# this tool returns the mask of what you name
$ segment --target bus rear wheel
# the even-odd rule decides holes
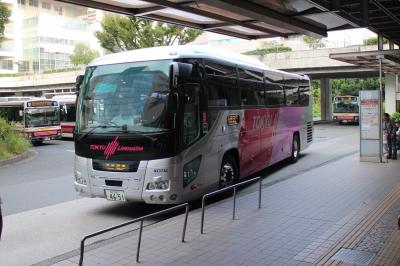
[[[292,146],[292,150],[290,160],[291,163],[296,163],[298,160],[299,155],[300,151],[300,142],[299,137],[296,133],[293,137]]]
[[[219,188],[223,188],[234,184],[238,179],[239,175],[238,166],[236,161],[231,155],[227,154],[223,158],[220,171],[219,186]]]

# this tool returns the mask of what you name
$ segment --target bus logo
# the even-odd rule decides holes
[[[141,146],[124,146],[120,145],[119,140],[118,142],[119,136],[117,136],[114,140],[110,142],[106,145],[96,145],[94,144],[90,145],[90,150],[97,150],[104,151],[104,155],[106,160],[112,155],[114,155],[116,151],[135,152],[139,151],[143,151],[145,149]]]
[[[119,137],[118,135],[112,142],[108,143],[106,148],[104,152],[104,154],[106,158],[107,161],[110,155],[114,155],[119,145],[118,139]]]

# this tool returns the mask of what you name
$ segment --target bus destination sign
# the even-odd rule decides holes
[[[58,106],[58,102],[56,101],[29,101],[31,102],[27,102],[27,107],[43,107],[54,106]]]

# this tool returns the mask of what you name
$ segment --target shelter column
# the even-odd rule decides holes
[[[322,78],[320,79],[321,87],[321,120],[325,121],[329,121],[332,120],[332,97],[331,80],[328,78]]]
[[[385,112],[389,113],[390,115],[394,112],[396,112],[396,94],[399,90],[398,79],[398,75],[386,73],[385,76]]]

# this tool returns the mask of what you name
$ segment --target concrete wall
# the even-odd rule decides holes
[[[288,70],[292,69],[311,68],[325,68],[330,67],[353,66],[350,64],[346,63],[335,60],[330,59],[329,55],[333,53],[344,53],[366,51],[376,50],[376,46],[353,46],[355,47],[337,48],[332,48],[311,50],[295,51],[279,53],[270,54],[263,56],[256,56],[257,60],[258,59],[268,66],[274,69],[284,69]]]
[[[0,77],[0,93],[4,89],[17,89],[21,87],[35,87],[46,86],[54,84],[58,84],[73,83],[75,82],[77,76],[83,74],[85,70],[81,70],[55,73],[30,75],[14,77]]]

